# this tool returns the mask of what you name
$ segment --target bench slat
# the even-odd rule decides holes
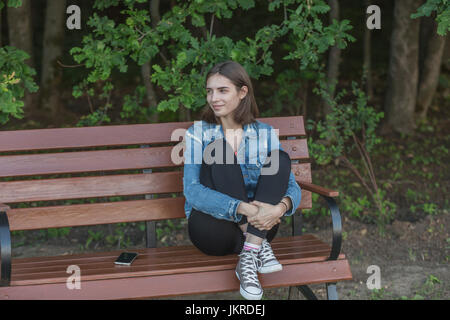
[[[7,212],[11,231],[53,228],[72,226],[83,226],[103,224],[158,220],[180,218],[185,218],[184,207],[185,197],[178,197],[176,198],[170,198],[143,200],[125,201],[102,203],[60,206],[12,209]]]
[[[183,188],[182,177],[184,172],[178,171],[164,172],[122,175],[65,178],[55,179],[29,180],[22,181],[0,182],[0,190],[2,190],[0,197],[0,201],[7,203],[54,200],[117,196],[182,192]]]
[[[78,173],[104,171],[155,168],[168,168],[182,166],[173,163],[171,157],[173,146],[161,147],[89,151],[39,154],[19,155],[0,156],[0,177],[14,177],[51,174]],[[299,139],[295,140],[281,140],[282,148],[288,153],[292,160],[304,160],[309,158],[306,139]]]
[[[103,146],[114,146],[142,144],[166,143],[171,142],[171,136],[174,131],[179,128],[187,129],[194,122],[172,122],[168,123],[121,125],[98,126],[94,127],[41,129],[6,131],[0,131],[0,152],[22,151],[52,149],[69,148],[81,148]],[[257,118],[261,121],[279,129],[280,136],[304,136],[305,132],[303,120],[303,116],[294,116],[290,117]]]
[[[84,204],[75,204],[64,206],[58,206],[31,208],[18,208],[7,211],[11,231],[26,230],[33,230],[53,228],[70,227],[120,223],[185,218],[184,206],[185,200],[184,196],[175,198],[168,198],[141,200],[121,201],[104,203]],[[302,193],[302,198],[298,209],[311,209],[311,194],[308,190]]]
[[[113,175],[105,176],[78,177],[66,178],[0,182],[0,203],[11,203],[37,201],[91,198],[96,197],[122,196],[129,195],[154,194],[178,192],[183,192],[182,171],[173,171],[171,172],[160,172],[148,174]],[[311,171],[309,163],[292,164],[291,169],[298,181],[311,182]]]

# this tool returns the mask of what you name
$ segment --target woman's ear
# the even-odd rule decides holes
[[[247,95],[248,91],[248,87],[246,86],[242,86],[239,92],[239,97],[241,100]]]

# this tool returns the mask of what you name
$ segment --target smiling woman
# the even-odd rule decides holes
[[[282,150],[277,136],[271,126],[256,120],[258,109],[254,96],[253,87],[247,72],[240,64],[233,61],[228,61],[215,65],[208,73],[206,79],[207,104],[202,115],[203,121],[196,121],[187,131],[185,137],[186,145],[183,182],[189,236],[193,244],[206,254],[219,256],[236,253],[240,256],[235,272],[241,284],[240,289],[241,295],[247,299],[261,299],[263,292],[257,274],[280,271],[282,266],[273,254],[270,243],[275,236],[282,216],[292,215],[300,204],[301,192],[292,172],[289,155]],[[195,150],[201,151],[202,157],[201,163],[192,160]],[[266,168],[274,163],[278,165],[276,172],[265,174]],[[207,161],[209,150],[213,150],[216,162]],[[229,164],[227,155],[234,153],[233,161]]]

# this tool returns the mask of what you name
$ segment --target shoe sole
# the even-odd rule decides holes
[[[241,286],[240,287],[240,293],[245,299],[250,300],[261,300],[263,293],[262,291],[261,294],[257,295],[256,294],[252,294],[248,292]],[[240,281],[240,278],[237,272],[235,270],[235,273],[239,281]]]
[[[266,274],[276,272],[281,271],[283,267],[282,266],[281,264],[275,264],[277,265],[262,267],[257,271],[262,274]]]

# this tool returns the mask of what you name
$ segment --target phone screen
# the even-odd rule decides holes
[[[127,265],[131,265],[131,264],[138,255],[137,253],[129,252],[122,252],[117,259],[116,258],[115,264]]]

